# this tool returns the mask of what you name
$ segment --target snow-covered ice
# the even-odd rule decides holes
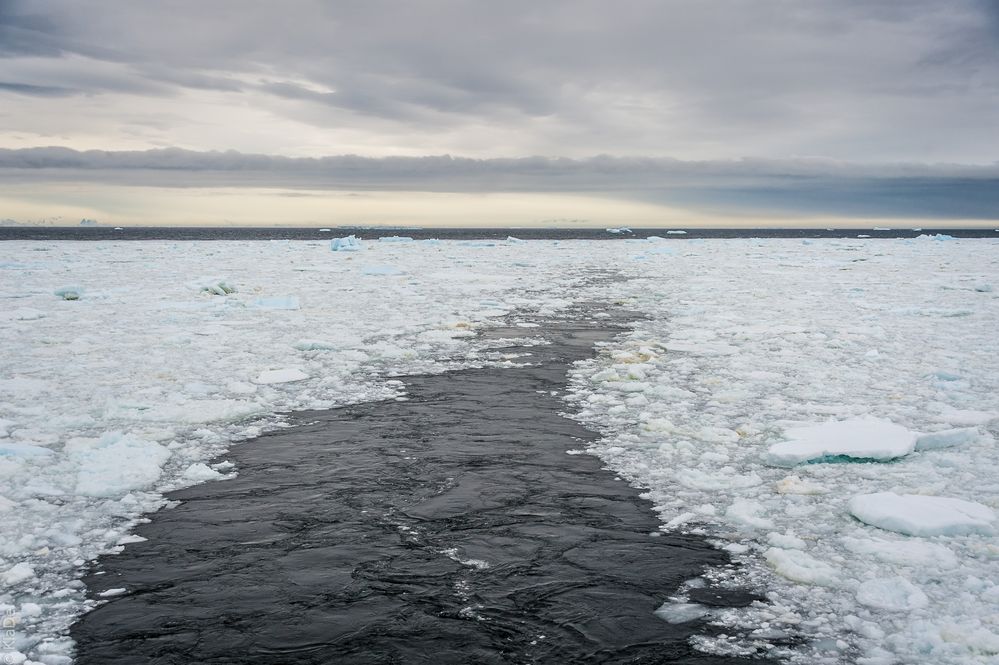
[[[18,614],[17,651],[38,662],[63,662],[73,645],[64,636],[74,617],[91,605],[78,579],[89,559],[129,547],[128,531],[144,513],[164,506],[163,492],[195,483],[222,480],[237,469],[209,462],[235,442],[280,425],[279,412],[398,397],[405,388],[391,376],[496,362],[487,342],[475,339],[474,330],[518,309],[533,316],[555,313],[586,293],[580,289],[587,271],[604,265],[602,256],[582,256],[544,240],[468,250],[451,241],[430,244],[401,241],[370,244],[363,253],[366,261],[389,270],[368,270],[351,256],[331,256],[327,240],[270,242],[20,242],[0,242],[0,514],[0,605]]]
[[[904,494],[899,495],[889,491],[855,496],[848,503],[850,513],[858,519],[873,526],[911,536],[949,536],[978,533],[993,534],[996,512],[980,503],[947,497]]]
[[[677,611],[681,617],[707,614],[726,636],[694,638],[697,647],[712,653],[765,654],[798,663],[955,664],[999,662],[999,542],[994,515],[998,507],[999,355],[995,351],[999,298],[975,285],[993,283],[999,271],[999,242],[926,236],[909,240],[834,239],[701,241],[681,244],[672,256],[631,251],[630,279],[615,294],[626,307],[646,313],[631,332],[604,347],[597,359],[577,364],[570,399],[582,421],[601,430],[603,438],[589,447],[615,472],[644,490],[660,515],[664,529],[704,534],[732,554],[740,566],[709,571],[705,579],[718,586],[756,586],[769,600],[743,609]],[[885,492],[913,502],[896,514],[869,498]],[[805,639],[800,647],[780,646],[791,634]],[[663,607],[685,608],[682,592]]]
[[[774,444],[768,450],[767,461],[780,466],[792,466],[806,462],[831,461],[841,458],[864,460],[890,460],[905,456],[913,451],[917,440],[917,434],[883,419],[867,418],[842,421],[833,421],[812,426],[789,428],[784,432],[788,440]]]

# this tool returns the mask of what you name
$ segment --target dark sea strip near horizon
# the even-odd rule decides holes
[[[404,664],[597,663],[735,665],[770,661],[704,654],[690,646],[691,636],[732,633],[698,620],[673,625],[653,614],[687,580],[700,576],[707,567],[734,566],[727,554],[694,535],[661,532],[651,504],[592,455],[576,454],[599,435],[561,414],[569,365],[592,355],[596,344],[626,330],[633,314],[589,304],[555,320],[536,318],[537,328],[497,327],[483,333],[505,352],[522,354],[514,367],[488,367],[403,377],[405,398],[290,414],[290,426],[234,446],[224,458],[235,463],[238,477],[169,493],[176,506],[151,515],[134,533],[148,540],[128,545],[121,554],[100,557],[85,578],[92,599],[111,589],[126,589],[80,619],[71,629],[78,665],[184,664]],[[746,590],[706,586],[688,591],[691,601],[715,607],[743,606],[762,598]]]
[[[682,233],[676,228],[638,228],[613,232],[604,229],[582,228],[421,228],[399,227],[215,227],[77,226],[0,226],[0,240],[69,240],[92,241],[121,240],[172,240],[177,241],[214,240],[321,240],[350,235],[366,240],[389,236],[406,236],[417,240],[430,239],[453,240],[504,240],[511,236],[525,240],[537,239],[546,240],[619,240],[640,239],[656,236],[672,240],[750,238],[860,238],[883,239],[914,238],[920,235],[943,235],[958,238],[999,238],[999,229],[985,228],[950,229],[946,228],[898,229],[730,228],[685,229]]]

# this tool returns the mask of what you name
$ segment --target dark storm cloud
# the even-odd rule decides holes
[[[0,175],[11,181],[43,183],[61,181],[176,187],[278,187],[290,189],[459,192],[533,192],[595,194],[629,200],[682,206],[707,212],[892,217],[999,219],[999,165],[988,166],[905,164],[856,164],[817,160],[744,160],[692,162],[661,158],[621,158],[601,156],[578,160],[561,158],[474,159],[446,156],[370,158],[350,155],[315,158],[294,158],[226,152],[205,153],[174,149],[117,152],[69,150],[63,147],[0,151]]]

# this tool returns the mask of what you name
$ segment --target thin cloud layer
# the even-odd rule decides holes
[[[369,158],[355,155],[303,158],[223,152],[199,152],[174,149],[139,151],[79,151],[58,147],[12,150],[0,148],[0,172],[9,182],[40,183],[82,182],[99,184],[187,188],[285,188],[290,190],[473,193],[551,193],[599,196],[721,214],[832,215],[986,220],[999,218],[999,165],[975,166],[948,164],[858,164],[815,159],[781,160],[743,159],[692,162],[666,158],[596,156],[584,159],[534,157],[479,159],[443,156]]]

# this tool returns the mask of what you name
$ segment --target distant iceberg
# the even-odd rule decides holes
[[[359,239],[357,239],[353,234],[345,237],[335,238],[331,240],[331,251],[358,251],[362,249],[362,246]]]

